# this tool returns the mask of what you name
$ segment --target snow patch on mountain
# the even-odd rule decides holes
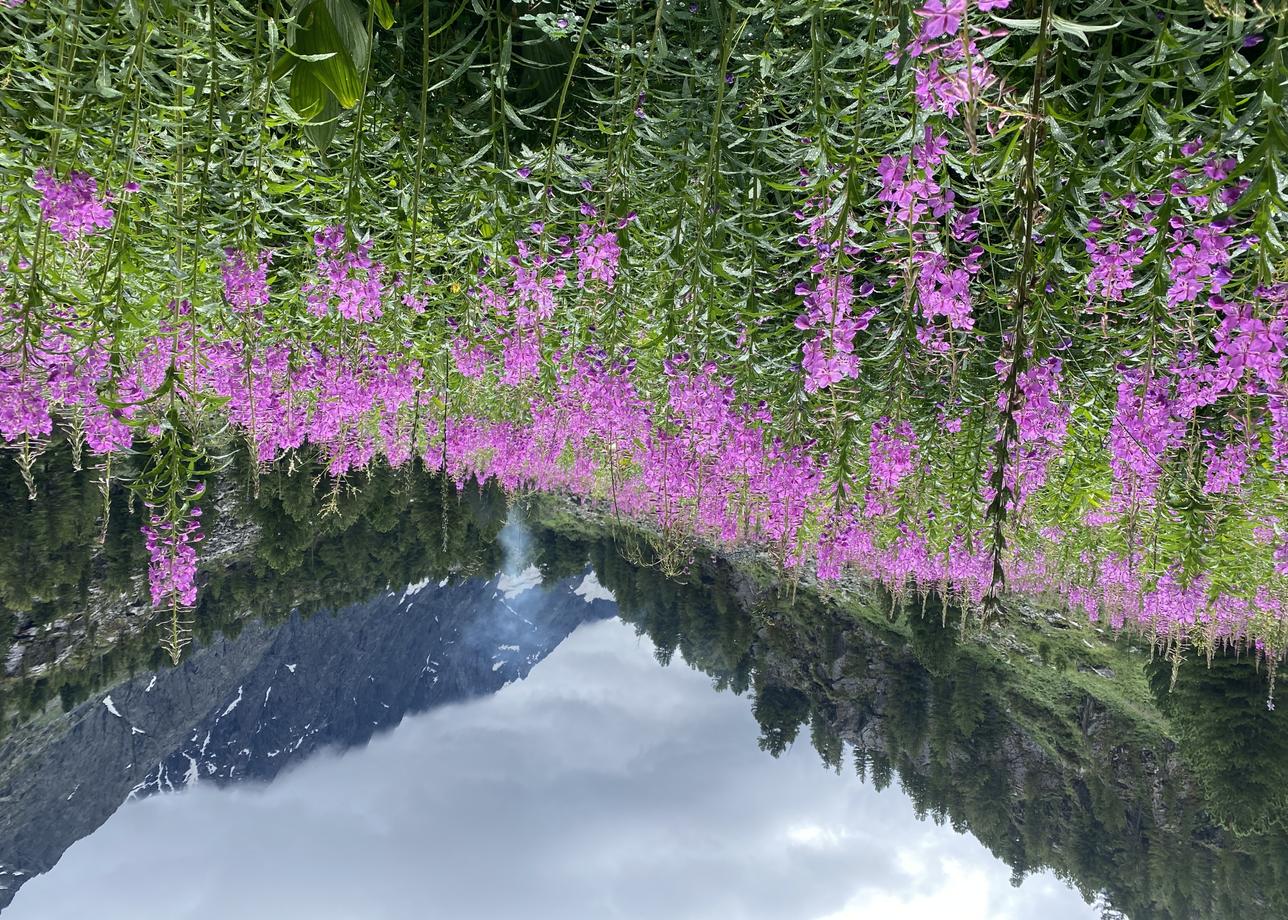
[[[574,594],[581,597],[588,603],[598,600],[604,600],[612,602],[616,601],[615,594],[600,583],[594,571],[588,573],[574,590]]]
[[[429,585],[429,579],[427,578],[418,582],[408,585],[401,596],[399,603],[401,604],[407,601],[408,599],[417,594]]]
[[[237,696],[227,707],[219,717],[221,719],[227,716],[237,708],[243,697],[243,686],[239,686]]]
[[[534,565],[530,565],[517,575],[501,574],[498,581],[498,591],[507,599],[512,599],[527,591],[540,585],[543,580],[540,570]]]

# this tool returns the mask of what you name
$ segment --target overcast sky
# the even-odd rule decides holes
[[[759,751],[748,699],[713,691],[708,679],[679,663],[658,667],[650,644],[618,621],[583,625],[524,680],[489,698],[414,716],[364,749],[318,754],[268,785],[208,786],[129,803],[94,834],[72,846],[52,872],[27,883],[4,920],[235,918],[242,920],[436,918],[447,920],[625,918],[644,920],[930,920],[1067,920],[1098,914],[1051,875],[1029,877],[1018,890],[1009,886],[1010,871],[972,838],[915,818],[897,784],[878,795],[847,768],[840,777],[826,770],[804,739],[778,761]]]

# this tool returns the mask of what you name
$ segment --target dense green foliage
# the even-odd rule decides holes
[[[585,353],[624,369],[662,432],[683,430],[672,392],[677,354],[717,366],[734,415],[755,418],[762,451],[802,449],[812,464],[807,514],[772,508],[789,523],[783,563],[854,561],[847,528],[886,551],[909,529],[951,587],[995,614],[1007,582],[1206,646],[1229,640],[1282,647],[1288,411],[1283,385],[1286,20],[1275,3],[989,2],[836,4],[802,0],[548,3],[324,0],[248,4],[207,0],[77,0],[2,9],[0,224],[9,299],[4,348],[20,417],[47,337],[69,336],[105,363],[59,423],[79,439],[91,424],[132,426],[150,457],[131,474],[154,513],[157,544],[172,547],[194,503],[193,481],[226,447],[228,421],[270,459],[250,380],[271,353],[296,369],[324,360],[357,361],[361,376],[407,370],[419,394],[361,431],[389,422],[413,454],[450,454],[426,416],[531,423]],[[374,290],[361,320],[316,301],[322,255],[305,242],[325,226],[340,225],[332,255],[358,245]],[[603,437],[551,445],[552,456],[593,455],[599,481],[649,468]],[[98,183],[88,235],[58,227],[59,198],[84,170]],[[265,272],[262,309],[239,308],[224,249]],[[6,430],[32,487],[47,417]],[[347,424],[308,441],[333,468],[356,436]],[[889,477],[879,443],[892,431],[915,451],[910,466]],[[524,319],[525,296],[551,293],[550,315]],[[487,368],[464,371],[459,348],[481,348]],[[264,402],[307,400],[294,378]],[[519,349],[531,345],[538,361],[515,380]],[[243,367],[248,396],[221,376]],[[1130,573],[1126,599],[1112,585],[1120,568]],[[1260,366],[1231,356],[1265,348]],[[1210,393],[1181,392],[1197,373]]]

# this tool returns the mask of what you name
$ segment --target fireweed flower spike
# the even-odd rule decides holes
[[[113,210],[106,205],[107,196],[99,196],[97,181],[84,172],[71,172],[66,181],[58,181],[48,170],[38,169],[32,183],[42,193],[41,212],[53,231],[70,243],[112,226]]]
[[[222,271],[225,299],[234,312],[242,313],[262,308],[268,304],[269,294],[267,279],[267,270],[271,260],[271,253],[262,252],[249,261],[245,253],[229,248],[225,253],[225,260]]]
[[[333,225],[315,233],[316,278],[305,283],[304,289],[310,312],[317,316],[325,316],[334,308],[343,318],[360,323],[372,322],[383,315],[384,286],[382,280],[385,265],[370,258],[371,242],[366,240],[351,247],[347,244],[345,228],[341,225]]]
[[[147,524],[142,529],[150,559],[148,576],[152,602],[158,608],[173,603],[189,608],[195,605],[197,597],[197,545],[202,539],[200,528],[201,509],[193,504],[185,515],[176,520],[170,520],[154,511]],[[199,491],[193,493],[193,499],[200,495]]]

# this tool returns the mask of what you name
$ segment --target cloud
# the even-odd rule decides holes
[[[583,625],[523,681],[487,698],[414,716],[364,749],[319,754],[265,786],[206,787],[127,804],[95,834],[75,844],[51,873],[27,883],[5,920],[196,918],[448,918],[452,920],[610,918],[685,920],[918,920],[922,918],[1091,918],[1097,913],[1051,876],[1032,877],[1012,889],[1009,870],[971,838],[914,818],[911,803],[895,788],[879,794],[851,774],[826,771],[806,743],[776,760],[759,751],[748,699],[714,691],[706,677],[679,665],[660,668],[649,643],[615,620]]]

